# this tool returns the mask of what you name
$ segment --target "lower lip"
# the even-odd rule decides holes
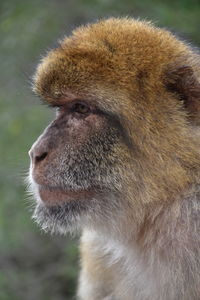
[[[63,203],[71,201],[81,200],[85,200],[92,197],[94,195],[94,191],[90,190],[86,190],[70,191],[66,191],[59,188],[53,188],[41,186],[39,186],[39,194],[42,201],[49,205],[63,204]]]

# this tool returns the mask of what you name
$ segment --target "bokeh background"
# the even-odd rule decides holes
[[[0,0],[0,300],[60,300],[73,299],[77,282],[77,273],[79,261],[78,252],[78,241],[72,238],[51,236],[45,234],[31,221],[31,201],[27,198],[23,181],[27,173],[29,162],[27,152],[33,142],[53,116],[53,112],[42,106],[38,100],[31,91],[31,78],[35,68],[42,55],[45,55],[46,51],[56,46],[56,41],[72,31],[76,26],[110,16],[132,16],[154,21],[157,25],[171,30],[195,46],[200,45],[200,0],[195,0]]]

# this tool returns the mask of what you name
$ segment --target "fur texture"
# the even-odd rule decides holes
[[[34,89],[49,105],[65,108],[47,129],[32,148],[33,153],[42,151],[49,155],[31,170],[31,180],[38,200],[34,217],[45,230],[64,233],[78,228],[82,231],[81,248],[81,263],[82,267],[79,284],[78,297],[83,300],[200,300],[200,147],[199,131],[200,117],[200,59],[190,46],[178,39],[168,31],[154,27],[151,23],[128,19],[110,19],[79,28],[70,36],[61,41],[59,47],[51,51],[41,61],[34,77]],[[85,189],[94,189],[90,197],[83,193],[75,200],[71,199],[66,203],[45,204],[38,193],[40,183],[76,192]],[[81,118],[71,112],[68,108],[71,103],[82,100],[91,106],[90,114]]]

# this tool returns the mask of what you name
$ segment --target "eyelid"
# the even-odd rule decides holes
[[[79,108],[82,107],[83,108],[87,108],[85,109],[89,111],[88,112],[92,110],[90,105],[85,103],[81,101],[76,101],[78,102],[73,103],[70,108],[71,111],[76,111],[78,107]]]
[[[83,105],[84,105],[90,108],[91,107],[90,103],[87,102],[83,100],[77,100],[79,99],[72,101],[69,106],[71,108],[78,104]]]

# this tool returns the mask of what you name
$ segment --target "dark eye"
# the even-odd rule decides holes
[[[73,105],[71,109],[73,113],[74,112],[81,114],[87,114],[91,111],[90,110],[89,106],[83,103],[77,103],[73,104]]]

